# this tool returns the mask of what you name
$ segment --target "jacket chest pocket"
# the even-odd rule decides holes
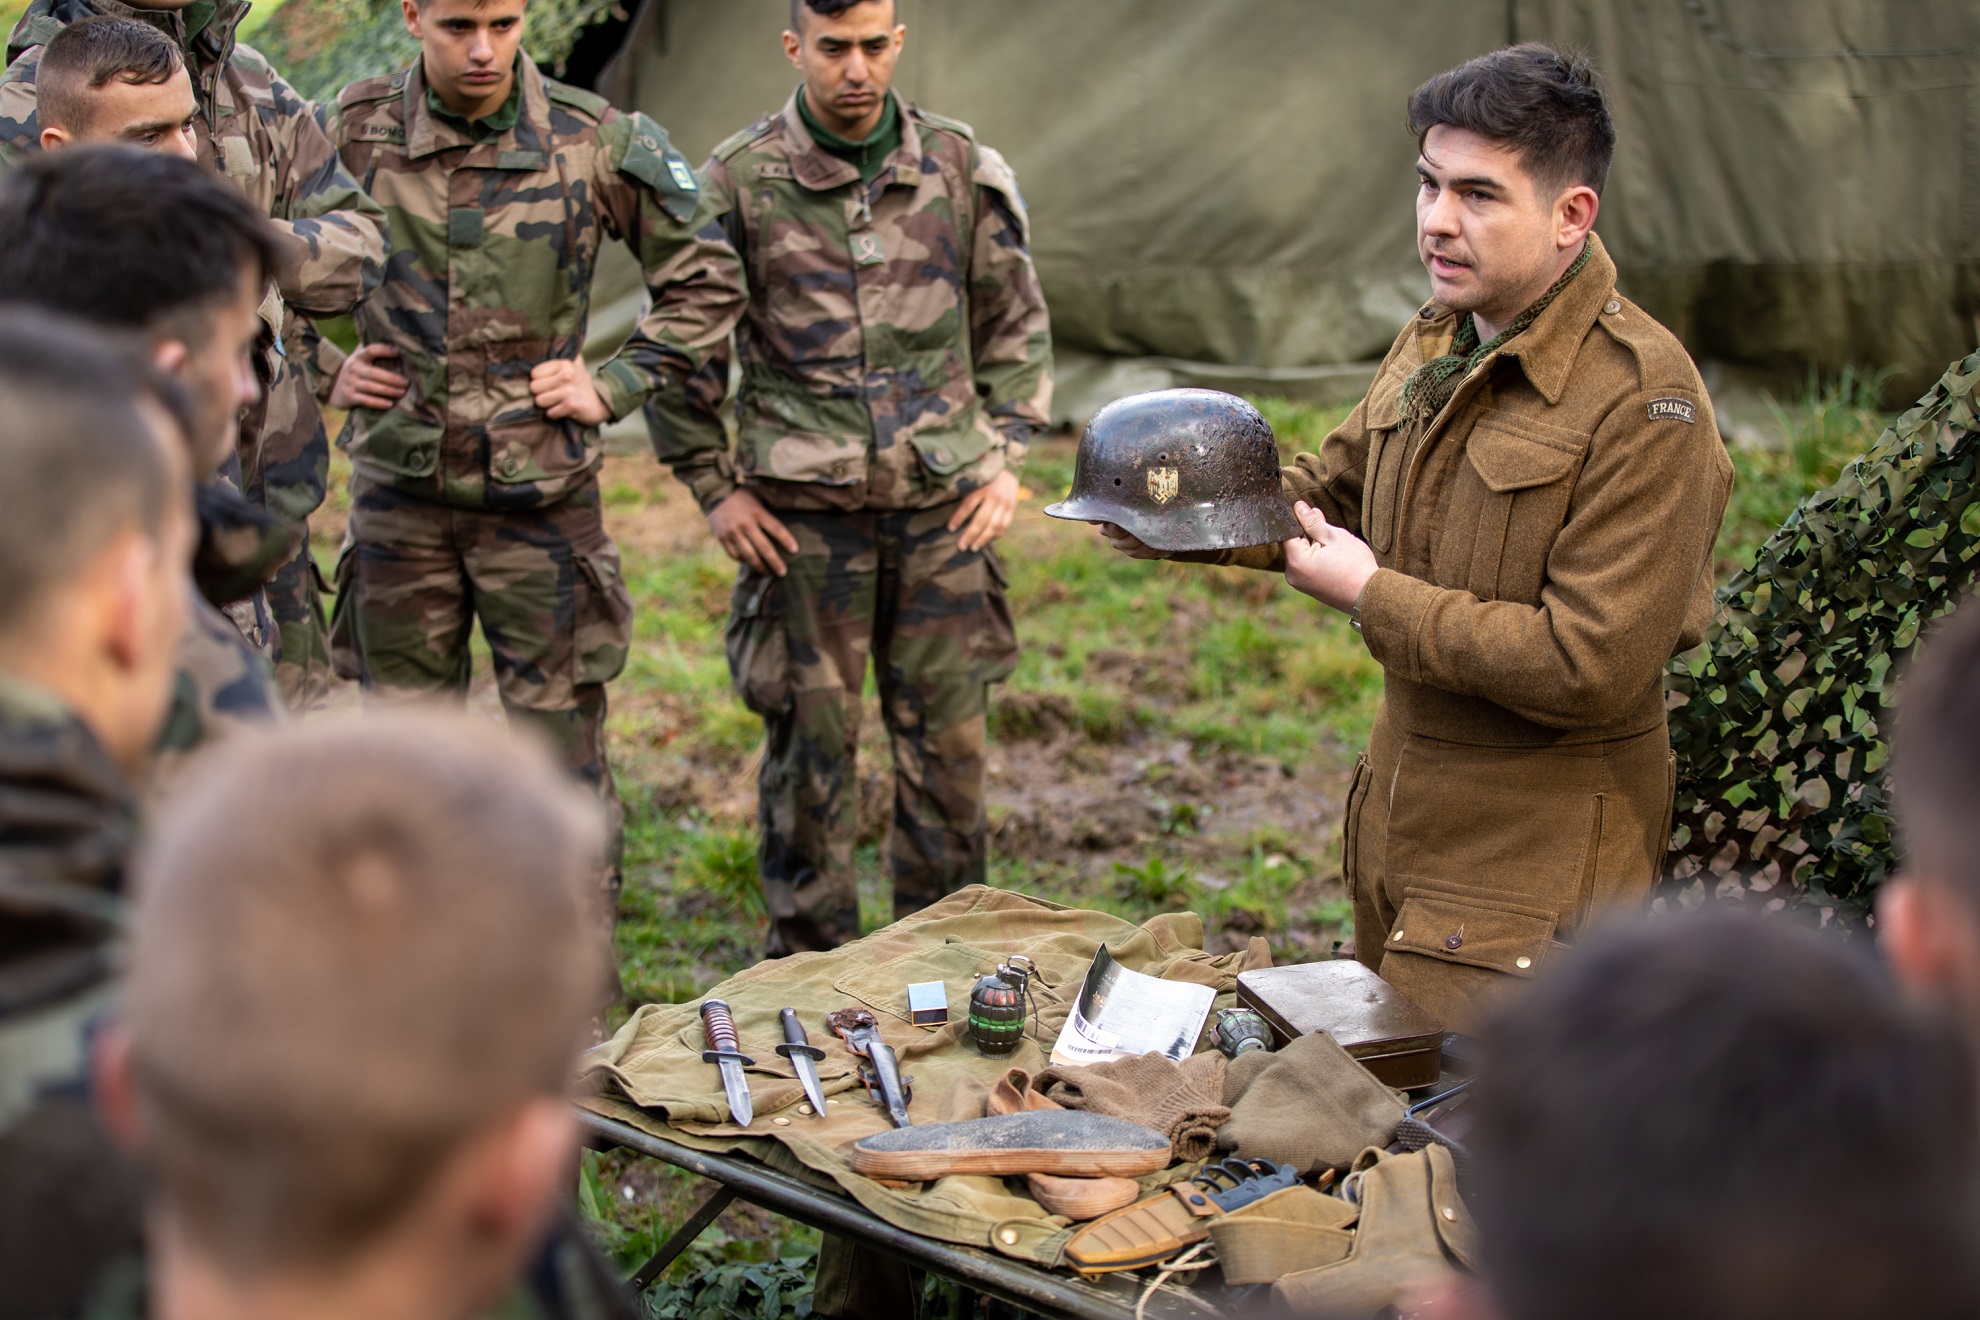
[[[1363,503],[1363,534],[1369,545],[1386,565],[1393,550],[1403,472],[1403,457],[1407,447],[1398,429],[1372,431],[1370,436],[1365,493]]]
[[[1540,438],[1489,421],[1474,428],[1466,441],[1466,461],[1457,465],[1433,571],[1440,585],[1466,590],[1481,599],[1538,604],[1548,554],[1564,522],[1586,447],[1567,438]]]

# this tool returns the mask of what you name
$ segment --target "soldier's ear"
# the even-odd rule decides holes
[[[105,1127],[126,1151],[137,1152],[140,1146],[141,1127],[132,1071],[132,1044],[129,1031],[121,1021],[114,1019],[98,1030],[92,1043],[90,1061],[92,1102]]]
[[[403,21],[409,34],[416,39],[422,39],[419,4],[417,0],[401,0]]]
[[[152,346],[153,365],[160,373],[177,378],[190,358],[190,350],[183,341],[176,339],[161,339]]]
[[[49,126],[41,128],[40,137],[40,147],[43,152],[58,150],[70,143],[71,139],[66,131],[58,127]]]
[[[1932,1001],[1958,989],[1962,981],[1971,978],[1975,970],[1963,966],[1974,942],[1970,930],[1971,920],[1945,885],[1910,874],[1888,878],[1878,889],[1876,908],[1877,941],[1897,980],[1916,996]]]
[[[1400,1313],[1422,1320],[1503,1320],[1503,1314],[1492,1299],[1486,1286],[1478,1280],[1450,1274],[1422,1286],[1406,1299]]]

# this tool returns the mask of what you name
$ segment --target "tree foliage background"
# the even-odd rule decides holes
[[[251,40],[306,98],[327,100],[353,80],[389,73],[411,62],[419,47],[406,31],[397,0],[286,0],[256,30]],[[607,18],[627,18],[627,7],[637,0],[529,0],[524,43],[530,58],[552,76],[560,73],[584,29]]]

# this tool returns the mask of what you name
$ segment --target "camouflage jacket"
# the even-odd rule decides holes
[[[804,123],[794,94],[782,110],[720,144],[704,169],[705,188],[748,272],[751,304],[736,337],[743,372],[737,405],[741,478],[777,507],[851,510],[915,508],[945,503],[1021,465],[1029,434],[1047,424],[1050,404],[1050,340],[1047,310],[1029,251],[1028,217],[1014,175],[1000,153],[978,143],[969,127],[897,100],[902,143],[868,186],[853,164],[821,149]],[[651,413],[656,451],[709,509],[736,488],[723,433],[711,415]]]
[[[0,1022],[44,1002],[59,1000],[108,977],[110,948],[121,923],[116,899],[136,830],[136,801],[132,788],[93,733],[50,692],[10,675],[0,674]]]
[[[693,171],[650,118],[618,112],[599,96],[553,82],[520,57],[513,124],[472,124],[434,110],[420,65],[352,84],[324,111],[325,127],[350,169],[391,216],[393,245],[387,282],[357,314],[359,338],[397,346],[411,388],[390,410],[354,409],[340,441],[369,476],[407,492],[456,506],[513,509],[544,505],[563,497],[594,470],[600,458],[598,429],[546,418],[533,402],[530,369],[546,360],[579,358],[587,325],[593,271],[606,238],[625,240],[640,262],[653,303],[622,349],[593,376],[615,420],[661,393],[681,394],[695,375],[707,372],[743,308],[742,278],[735,255],[705,211]],[[328,375],[343,356],[326,345],[311,360]]]
[[[178,648],[175,684],[167,717],[158,739],[154,764],[145,788],[154,797],[192,753],[240,728],[283,721],[287,716],[267,657],[250,644],[244,624],[195,595]]]
[[[241,0],[199,0],[182,10],[132,8],[116,0],[32,0],[9,39],[7,70],[0,78],[0,162],[11,163],[39,146],[34,81],[42,47],[61,27],[92,14],[117,15],[151,23],[171,35],[183,48],[202,114],[197,124],[200,158],[225,174],[296,240],[263,313],[264,331],[257,363],[264,397],[243,416],[239,442],[245,491],[283,516],[300,521],[321,504],[327,479],[328,447],[317,402],[289,353],[299,343],[284,308],[324,316],[348,313],[379,284],[385,247],[382,215],[344,170],[306,102],[251,48],[236,41],[234,31],[249,6]]]

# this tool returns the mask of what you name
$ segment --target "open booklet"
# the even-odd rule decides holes
[[[1072,1011],[1049,1055],[1053,1065],[1079,1065],[1153,1052],[1179,1063],[1193,1052],[1215,998],[1215,990],[1205,985],[1159,979],[1121,967],[1103,944],[1092,963]]]

